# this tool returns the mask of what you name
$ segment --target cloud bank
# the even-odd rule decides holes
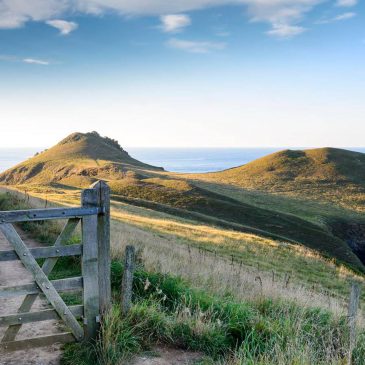
[[[182,1],[162,0],[31,0],[0,0],[0,28],[15,28],[23,26],[27,21],[48,21],[61,18],[71,14],[83,13],[90,14],[102,14],[108,11],[113,11],[123,16],[138,15],[150,15],[163,16],[163,23],[166,27],[167,31],[180,28],[187,25],[188,18],[165,18],[172,14],[177,14],[212,7],[228,5],[243,6],[251,21],[268,23],[271,27],[270,35],[287,37],[289,32],[293,35],[298,34],[304,31],[298,24],[306,13],[325,0],[186,0]],[[338,6],[353,6],[356,0],[338,0]]]

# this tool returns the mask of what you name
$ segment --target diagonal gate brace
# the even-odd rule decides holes
[[[84,339],[84,332],[77,320],[62,299],[50,281],[45,273],[35,260],[30,251],[19,236],[12,224],[4,223],[0,225],[0,229],[15,251],[23,264],[28,271],[31,272],[35,281],[48,300],[54,308],[60,317],[71,330],[77,341]],[[52,269],[54,265],[49,267]]]
[[[64,245],[68,241],[72,235],[80,220],[79,218],[70,218],[67,222],[64,228],[56,240],[54,246],[57,247]],[[29,312],[31,309],[39,294],[31,294],[26,296],[23,302],[19,308],[17,313]],[[9,326],[4,335],[2,342],[7,342],[14,341],[16,337],[22,326],[22,324],[18,324]],[[52,271],[58,260],[58,258],[47,258],[42,267],[43,272],[48,276]]]

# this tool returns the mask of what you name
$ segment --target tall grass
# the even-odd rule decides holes
[[[115,297],[113,308],[104,319],[100,339],[86,350],[84,345],[74,345],[67,348],[63,361],[63,365],[88,365],[96,362],[101,365],[113,365],[122,364],[134,354],[146,350],[151,350],[157,343],[203,353],[206,357],[203,363],[210,364],[225,364],[244,365],[248,364],[285,365],[291,364],[306,365],[343,364],[347,355],[348,343],[347,317],[338,317],[326,310],[305,308],[289,302],[262,299],[240,302],[229,296],[223,297],[211,295],[203,291],[193,289],[181,279],[156,273],[148,273],[141,269],[136,272],[134,284],[134,305],[127,316],[122,315],[117,299],[123,265],[119,262],[114,262],[112,268],[112,280]],[[353,357],[353,364],[360,365],[365,357],[365,348],[362,340],[363,332],[359,338]]]
[[[112,257],[117,260],[123,257],[125,245],[133,244],[141,253],[145,267],[150,271],[158,271],[183,277],[193,283],[196,287],[205,288],[223,295],[227,292],[233,293],[238,300],[249,300],[258,297],[293,300],[301,305],[322,307],[337,313],[345,313],[347,304],[351,279],[364,282],[364,278],[355,274],[347,268],[325,259],[314,251],[301,246],[294,246],[283,242],[279,242],[256,236],[199,224],[186,220],[178,219],[165,214],[135,207],[113,204],[113,219],[111,223]],[[44,200],[30,196],[30,204],[34,207],[44,207]],[[24,202],[24,194],[18,192],[18,198]],[[364,315],[362,310],[359,318],[363,320]],[[361,299],[365,300],[365,290]],[[43,228],[48,229],[48,222]]]
[[[309,364],[343,364],[347,355],[348,343],[348,333],[346,316],[321,308],[305,305],[299,300],[293,301],[294,296],[282,300],[283,296],[264,294],[266,280],[262,275],[250,278],[259,290],[248,295],[237,295],[234,284],[240,283],[241,277],[235,262],[211,260],[204,255],[198,256],[191,246],[172,246],[169,240],[170,245],[171,265],[175,265],[181,258],[180,251],[184,252],[193,269],[201,265],[207,270],[199,282],[196,273],[190,277],[190,281],[196,281],[194,285],[178,277],[167,274],[166,263],[164,268],[160,267],[166,273],[148,272],[141,268],[136,273],[134,284],[134,304],[128,316],[122,316],[119,304],[119,290],[123,268],[120,251],[116,254],[112,267],[112,282],[114,293],[113,307],[103,321],[99,340],[92,345],[78,344],[66,348],[63,365],[86,365],[90,364],[113,365],[124,364],[133,354],[152,348],[157,344],[164,344],[200,352],[206,355],[204,363],[241,365],[252,364]],[[358,341],[353,356],[353,363],[357,365],[364,364],[365,352],[365,331],[360,327]],[[210,282],[208,272],[213,276],[217,270],[224,276],[224,285]],[[69,271],[68,263],[60,261],[61,265],[57,267],[54,275],[63,275],[63,270]],[[7,197],[1,197],[0,207],[14,207]],[[54,236],[46,221],[43,227],[49,239]],[[154,259],[167,248],[166,244],[154,253]],[[27,227],[36,237],[39,233],[36,226]],[[145,260],[149,252],[140,251],[140,261]],[[233,282],[233,286],[227,285],[227,278]],[[188,264],[180,261],[180,267]],[[231,267],[229,275],[224,271]],[[204,283],[207,284],[205,290],[201,289]],[[17,207],[23,207],[21,201]],[[302,296],[309,292],[303,291]]]

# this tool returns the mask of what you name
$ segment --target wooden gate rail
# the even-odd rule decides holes
[[[34,283],[10,287],[0,288],[0,299],[15,296],[26,296],[17,312],[0,317],[0,325],[8,327],[0,343],[0,349],[13,350],[49,345],[55,343],[96,339],[101,315],[109,308],[111,299],[110,276],[110,204],[109,200],[110,194],[109,188],[106,183],[99,181],[88,189],[82,190],[81,207],[71,208],[35,209],[16,211],[0,212],[0,230],[14,250],[0,251],[0,263],[9,261],[20,260],[27,270],[32,276]],[[31,221],[48,220],[52,219],[68,219],[61,233],[52,247],[44,247],[28,248],[19,236],[12,223]],[[49,320],[58,319],[62,320],[70,332],[21,340],[15,340],[22,324]],[[82,277],[70,278],[58,280],[49,280],[48,276],[56,265],[58,258],[67,256],[81,256]],[[59,292],[83,290],[83,305],[73,306],[67,306],[61,297]],[[30,311],[40,293],[45,296],[52,308],[35,312]],[[80,221],[81,223],[82,244],[66,245]],[[46,259],[41,268],[35,259]]]
[[[32,221],[47,220],[51,220],[69,218],[78,218],[86,216],[95,215],[103,212],[103,210],[99,208],[94,207],[86,208],[80,207],[82,208],[58,208],[40,209],[20,210],[14,211],[0,212],[0,223],[11,223]]]
[[[45,247],[33,248],[29,249],[29,250],[33,257],[37,259],[44,258],[55,258],[69,256],[80,256],[82,253],[82,245],[69,245],[71,246],[55,247]],[[8,251],[0,251],[0,261],[15,261],[19,259],[17,255],[14,251],[10,250]]]
[[[43,292],[36,283],[31,284],[25,284],[17,286],[10,287],[0,288],[0,298],[8,298],[12,297],[28,295],[32,294],[36,294],[36,297]],[[75,277],[73,278],[64,279],[56,280],[52,280],[51,283],[57,291],[61,292],[83,290],[83,277]]]

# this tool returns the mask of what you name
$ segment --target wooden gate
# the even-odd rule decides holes
[[[33,283],[25,285],[0,288],[0,298],[4,298],[16,296],[25,296],[24,300],[16,313],[0,317],[0,326],[6,326],[7,330],[0,343],[0,349],[9,351],[53,344],[94,339],[97,335],[101,315],[109,308],[111,298],[110,275],[110,216],[109,187],[101,181],[94,184],[88,189],[82,191],[81,206],[76,208],[33,209],[29,210],[0,212],[0,230],[10,244],[13,250],[9,251],[0,251],[0,264],[5,261],[20,260],[31,276]],[[63,219],[68,220],[53,247],[28,248],[24,243],[14,228],[13,224],[19,222]],[[62,320],[68,332],[47,336],[30,338],[23,340],[15,340],[22,324],[48,320],[57,319]],[[81,256],[82,276],[58,280],[49,280],[48,276],[56,265],[58,258],[67,256]],[[59,293],[70,290],[82,290],[83,296],[83,305],[67,306]],[[39,295],[44,295],[52,308],[36,312],[30,310]],[[82,239],[81,244],[65,245],[80,222]],[[46,259],[41,267],[35,259]]]

